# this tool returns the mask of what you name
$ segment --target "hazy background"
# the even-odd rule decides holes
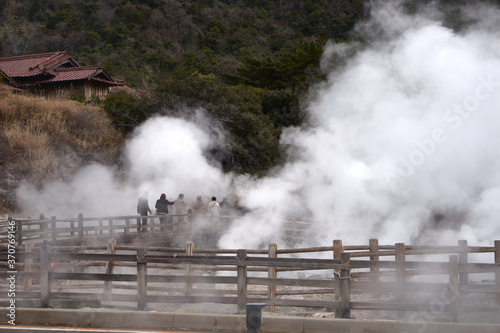
[[[218,246],[230,248],[253,248],[272,242],[279,242],[282,221],[295,215],[313,221],[313,244],[330,246],[333,239],[342,239],[346,244],[367,243],[369,238],[379,238],[381,243],[426,243],[455,244],[458,239],[467,239],[471,245],[490,244],[500,237],[500,173],[500,115],[498,111],[500,99],[500,13],[494,8],[470,7],[471,27],[458,34],[442,26],[440,16],[429,6],[420,15],[406,16],[395,2],[372,8],[372,20],[358,26],[358,33],[369,42],[348,45],[332,44],[325,50],[323,66],[329,80],[311,91],[307,108],[310,120],[303,128],[286,129],[281,141],[290,146],[290,161],[282,168],[259,180],[224,174],[218,164],[205,158],[204,152],[224,136],[223,131],[217,131],[218,136],[211,135],[202,109],[194,121],[162,117],[152,118],[136,130],[128,142],[124,155],[125,171],[120,172],[98,165],[83,168],[71,183],[54,182],[39,190],[26,183],[17,193],[26,213],[74,217],[81,212],[87,216],[134,215],[137,201],[144,191],[150,191],[150,207],[163,192],[172,200],[182,191],[190,204],[198,194],[208,197],[238,196],[254,213],[236,225],[221,238]],[[344,66],[331,69],[340,60],[345,62]]]

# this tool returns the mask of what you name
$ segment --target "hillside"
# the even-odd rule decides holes
[[[23,182],[38,185],[51,180],[67,180],[81,167],[94,161],[106,165],[118,164],[120,152],[123,142],[123,135],[112,127],[112,123],[102,109],[86,106],[74,101],[48,101],[36,98],[12,94],[5,90],[0,90],[0,213],[5,213],[11,211],[15,208],[16,200],[14,190]]]
[[[327,73],[346,63],[345,58],[330,62],[327,71],[319,65],[327,43],[345,43],[357,46],[351,48],[353,54],[378,38],[376,25],[356,30],[356,24],[369,19],[371,6],[378,1],[358,0],[322,0],[258,1],[236,0],[147,0],[79,1],[55,0],[27,1],[0,0],[0,57],[56,51],[66,51],[81,65],[101,64],[114,77],[125,80],[130,87],[147,91],[147,96],[138,97],[125,94],[114,94],[105,101],[95,101],[86,105],[73,102],[44,101],[2,92],[0,98],[1,119],[0,146],[0,186],[3,207],[13,207],[14,199],[8,195],[23,179],[41,185],[44,181],[69,177],[82,165],[95,161],[108,165],[118,163],[121,143],[136,127],[154,115],[166,115],[190,119],[200,107],[206,112],[213,128],[221,128],[227,141],[205,153],[219,162],[224,171],[261,177],[287,160],[287,150],[279,143],[283,128],[307,126],[308,117],[305,108],[311,87],[326,80]],[[422,5],[434,4],[443,16],[443,25],[457,31],[466,28],[470,23],[461,8],[481,2],[499,3],[494,0],[461,0],[455,1],[405,0],[396,2],[409,14],[417,12]]]
[[[325,78],[318,67],[324,44],[329,40],[346,42],[354,25],[364,14],[364,0],[310,1],[187,1],[180,0],[126,1],[18,1],[0,0],[0,57],[55,51],[67,51],[80,65],[101,64],[114,77],[125,80],[130,87],[146,90],[151,98],[145,100],[123,95],[106,102],[104,106],[116,127],[127,134],[153,114],[186,115],[186,111],[202,107],[207,110],[213,121],[220,124],[229,135],[225,149],[214,149],[209,153],[220,161],[225,171],[257,175],[262,174],[283,161],[284,151],[279,143],[282,127],[301,125],[305,118],[301,107],[302,97],[309,85]]]
[[[363,14],[363,0],[277,1],[225,1],[203,0],[194,1],[174,0],[91,1],[44,0],[35,2],[25,0],[17,1],[1,0],[0,5],[0,56],[6,56],[46,52],[50,50],[68,50],[82,65],[101,63],[114,75],[119,76],[133,86],[140,86],[148,79],[161,80],[161,75],[168,74],[180,78],[195,72],[218,75],[222,73],[235,74],[240,62],[247,57],[265,57],[280,52],[289,52],[302,40],[314,40],[320,38],[344,41],[348,39],[348,33]]]

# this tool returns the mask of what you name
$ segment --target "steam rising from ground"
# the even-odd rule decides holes
[[[154,118],[142,125],[127,145],[125,159],[129,166],[125,183],[116,180],[111,170],[97,165],[84,168],[71,184],[53,183],[38,191],[27,185],[19,190],[19,197],[27,208],[53,215],[75,216],[79,211],[90,215],[119,215],[134,214],[138,196],[146,189],[151,193],[150,204],[164,191],[171,200],[181,192],[193,200],[196,195],[221,197],[233,193],[243,198],[243,203],[256,213],[235,224],[220,240],[219,246],[229,248],[253,248],[272,241],[278,243],[283,220],[293,216],[306,217],[314,222],[313,244],[330,245],[333,239],[343,239],[346,244],[367,243],[369,238],[378,238],[384,243],[456,243],[456,239],[466,239],[472,244],[489,244],[500,237],[500,133],[500,14],[497,9],[471,8],[469,18],[478,22],[457,34],[441,25],[439,15],[428,8],[425,16],[405,16],[397,5],[388,4],[383,7],[373,7],[371,22],[359,26],[360,31],[373,40],[367,48],[356,45],[329,45],[323,60],[325,71],[334,60],[355,52],[343,67],[330,72],[328,82],[314,89],[314,96],[307,108],[311,121],[307,127],[289,129],[283,134],[282,141],[292,146],[294,159],[267,178],[255,180],[225,174],[202,154],[210,147],[211,139],[203,121],[190,122],[171,118]]]
[[[38,212],[63,217],[75,217],[80,212],[87,216],[104,216],[135,215],[138,198],[147,190],[149,194],[149,205],[154,211],[154,205],[161,193],[165,193],[168,200],[174,200],[182,192],[186,198],[194,198],[198,195],[210,196],[227,191],[231,177],[225,176],[217,165],[206,159],[203,152],[210,148],[215,140],[222,140],[224,134],[207,128],[204,117],[200,110],[196,119],[190,122],[185,120],[165,117],[155,117],[150,119],[137,129],[132,138],[128,141],[124,154],[126,169],[125,175],[118,179],[114,170],[96,164],[85,167],[79,172],[71,183],[57,182],[46,185],[43,190],[38,191],[28,184],[19,189],[18,194],[28,212]],[[210,133],[219,133],[217,139]]]

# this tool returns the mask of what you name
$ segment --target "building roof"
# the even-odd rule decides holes
[[[28,77],[43,74],[51,71],[56,68],[63,66],[70,67],[79,67],[79,64],[65,52],[57,52],[38,54],[26,55],[3,58],[0,58],[0,70],[11,78],[20,77]]]
[[[125,82],[113,78],[103,69],[102,65],[94,66],[81,66],[71,57],[65,52],[54,52],[48,53],[17,56],[4,58],[0,58],[0,73],[13,85],[17,87],[30,86],[59,82],[86,80],[98,81],[113,86],[125,85]]]
[[[88,80],[92,80],[101,82],[106,83],[110,85],[123,85],[124,83],[120,81],[114,79],[100,66],[85,66],[66,68],[57,68],[53,70],[54,76],[47,79],[38,81],[33,84],[42,84],[56,82],[69,81]]]

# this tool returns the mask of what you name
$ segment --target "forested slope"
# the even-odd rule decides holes
[[[284,127],[304,125],[308,120],[303,108],[303,100],[312,85],[325,79],[325,74],[320,68],[320,61],[326,43],[355,43],[360,47],[369,42],[377,30],[363,31],[354,29],[357,22],[370,19],[369,6],[378,1],[358,0],[197,0],[116,0],[104,1],[42,0],[38,1],[18,0],[0,0],[0,57],[65,50],[81,65],[103,64],[105,69],[114,77],[125,80],[130,87],[147,91],[142,97],[120,94],[113,95],[105,101],[93,101],[92,105],[103,109],[120,135],[126,136],[138,125],[155,114],[190,117],[196,108],[203,108],[214,123],[220,124],[227,133],[227,144],[213,149],[209,153],[218,160],[226,171],[256,175],[263,175],[273,167],[286,160],[286,151],[280,144],[280,135]],[[457,31],[467,26],[460,6],[482,2],[478,0],[441,0],[436,3],[444,17],[444,24]],[[4,168],[19,165],[11,156],[22,156],[9,145],[2,153],[0,165]],[[428,0],[398,1],[407,13],[417,12],[422,6],[435,2]],[[83,149],[75,143],[69,144],[73,151],[79,151],[85,159],[92,146]],[[116,151],[106,152],[98,147],[92,154],[110,156],[110,161],[115,159]],[[46,164],[38,170],[57,176],[53,165]],[[0,140],[7,141],[6,127],[2,127]],[[92,120],[79,116],[78,121],[82,123]],[[41,102],[31,103],[33,108],[38,108]],[[62,156],[62,150],[57,147],[58,156]],[[32,177],[36,181],[41,179],[40,175]],[[494,4],[499,1],[483,0]]]

